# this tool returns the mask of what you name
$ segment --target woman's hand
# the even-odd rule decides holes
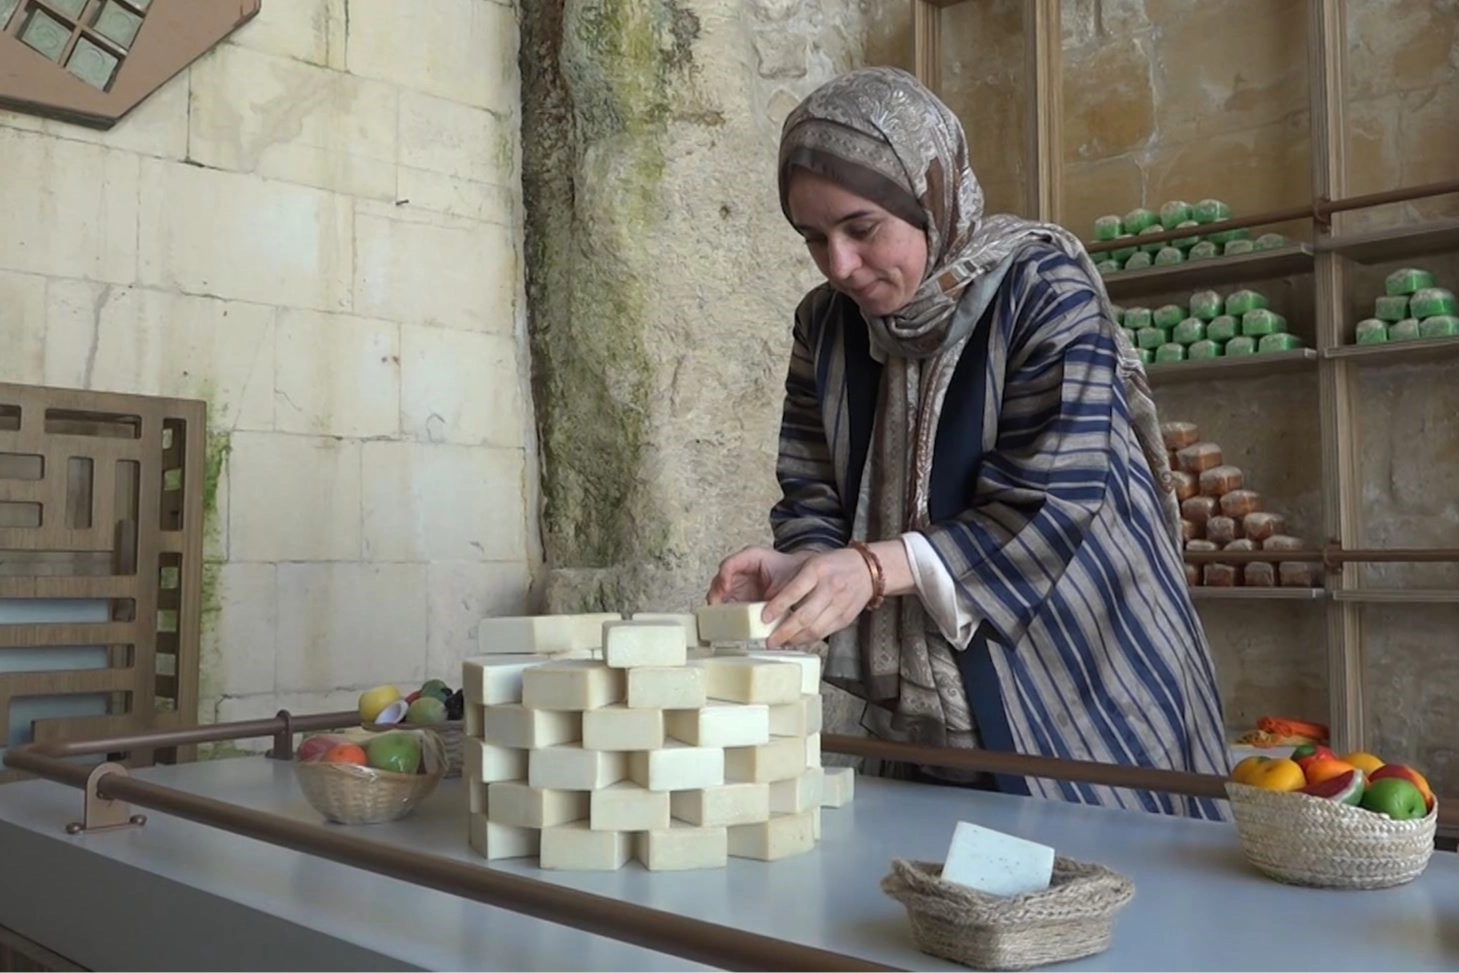
[[[812,555],[785,585],[769,597],[764,614],[767,620],[785,616],[766,642],[769,649],[818,642],[851,624],[870,602],[874,592],[871,572],[861,554],[851,548]]]
[[[722,561],[710,587],[707,598],[709,604],[756,602],[765,601],[777,595],[811,554],[789,554],[778,552],[770,548],[756,546],[745,548]]]

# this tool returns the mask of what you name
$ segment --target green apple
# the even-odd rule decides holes
[[[389,732],[378,735],[371,740],[367,748],[367,755],[370,766],[375,769],[406,774],[415,774],[420,766],[421,756],[420,744],[415,734],[403,732]]]
[[[446,707],[443,701],[431,695],[423,695],[410,704],[404,720],[409,724],[425,725],[441,723],[445,722],[447,718]]]
[[[439,679],[431,679],[424,683],[420,690],[420,695],[438,698],[443,704],[450,694],[450,689],[444,681]]]
[[[1391,777],[1372,781],[1367,788],[1360,803],[1361,808],[1384,815],[1400,821],[1421,818],[1427,814],[1426,800],[1420,789],[1408,780],[1396,777]]]

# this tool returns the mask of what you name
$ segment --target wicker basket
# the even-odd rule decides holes
[[[442,742],[435,730],[388,727],[391,731],[417,733],[422,739],[422,765],[419,773],[407,774],[342,763],[329,763],[317,760],[294,762],[296,777],[307,802],[329,821],[350,825],[386,823],[404,818],[435,791],[446,770]],[[372,733],[356,731],[349,735],[364,747]]]
[[[1421,875],[1433,853],[1438,802],[1423,819],[1400,821],[1357,807],[1309,795],[1276,791],[1227,781],[1228,798],[1247,862],[1265,875],[1287,884],[1338,889],[1382,889],[1406,883]]]
[[[991,895],[941,879],[941,864],[894,859],[891,872],[881,880],[882,890],[905,906],[917,948],[925,953],[980,970],[1020,970],[1094,955],[1109,948],[1116,914],[1135,895],[1132,881],[1100,865],[1056,857],[1049,889],[1012,897]]]

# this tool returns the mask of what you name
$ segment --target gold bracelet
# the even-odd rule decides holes
[[[873,596],[864,610],[873,611],[881,607],[885,599],[885,578],[881,563],[875,553],[864,543],[854,540],[848,545],[859,552],[866,563],[872,578],[873,588]]]

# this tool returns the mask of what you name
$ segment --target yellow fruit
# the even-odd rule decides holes
[[[1230,774],[1230,780],[1240,783],[1250,783],[1250,777],[1257,766],[1270,760],[1268,756],[1254,755],[1246,758],[1235,765]]]
[[[373,722],[382,710],[402,697],[399,691],[394,685],[384,685],[370,689],[360,695],[358,705],[360,718],[365,722]]]
[[[1365,775],[1370,775],[1384,765],[1383,761],[1371,753],[1358,751],[1344,755],[1339,759],[1363,771]]]
[[[1284,758],[1267,761],[1254,768],[1245,783],[1257,787],[1285,792],[1297,791],[1308,784],[1302,768],[1293,760]]]

